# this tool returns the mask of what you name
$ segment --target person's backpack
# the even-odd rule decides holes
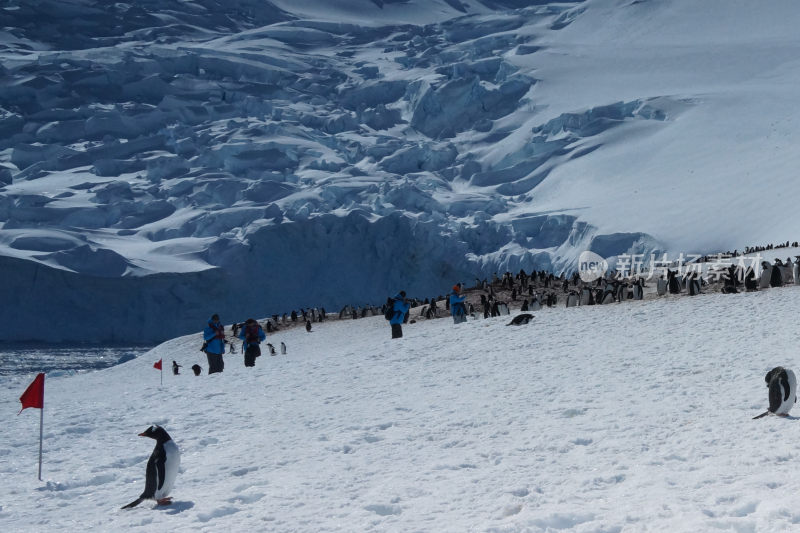
[[[395,313],[394,308],[394,301],[395,300],[390,297],[388,299],[387,297],[386,309],[384,315],[384,316],[387,321],[391,320],[394,316]]]
[[[260,342],[259,333],[259,329],[257,325],[253,326],[247,326],[245,332],[245,341],[248,345],[251,344],[257,344]]]

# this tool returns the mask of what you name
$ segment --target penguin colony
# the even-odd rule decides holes
[[[146,499],[155,500],[158,505],[171,505],[172,499],[169,495],[174,485],[180,465],[180,450],[164,428],[154,424],[138,435],[154,439],[156,444],[146,466],[144,490],[138,498],[121,508],[128,509],[135,507]],[[759,419],[771,414],[786,417],[796,402],[797,383],[793,370],[778,366],[769,371],[764,378],[768,389],[769,406],[767,411],[753,418]],[[580,292],[568,291],[566,307],[592,304],[593,295],[590,289],[583,287]],[[667,280],[658,279],[657,294],[662,295],[668,292],[675,294],[680,292],[680,286],[674,274],[668,272]],[[761,287],[782,286],[775,281],[777,268],[768,269],[766,265],[761,281]],[[601,303],[609,303],[615,300],[622,301],[626,297],[615,294],[608,285],[600,296]],[[687,280],[687,288],[690,295],[700,294],[700,285],[699,276],[695,275]],[[535,316],[528,313],[523,313],[514,317],[508,325],[524,325],[530,323]],[[641,300],[643,295],[642,281],[639,280],[632,285],[631,299]],[[541,305],[534,293],[530,306],[526,299],[522,311],[541,309]],[[800,284],[800,255],[793,266],[793,275],[795,284]],[[173,374],[179,375],[181,366],[174,360],[172,366]],[[200,375],[202,368],[195,364],[191,367],[196,376]],[[266,343],[272,356],[277,354],[272,344]],[[281,341],[281,354],[287,354],[287,349],[285,343]],[[306,320],[306,331],[311,332],[311,322]],[[509,314],[507,304],[501,303],[505,308],[501,314]]]

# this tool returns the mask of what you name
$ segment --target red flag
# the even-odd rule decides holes
[[[153,366],[155,369],[162,370],[162,359],[159,359]]]
[[[20,413],[26,408],[43,408],[44,392],[44,383],[45,373],[39,373],[20,398],[22,406]]]

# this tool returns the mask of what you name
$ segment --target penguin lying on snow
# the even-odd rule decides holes
[[[168,505],[172,503],[172,498],[167,497],[173,486],[177,475],[180,463],[180,452],[177,446],[166,431],[160,426],[154,425],[138,435],[156,439],[156,445],[147,463],[145,487],[141,495],[136,500],[121,508],[126,509],[134,507],[146,499],[155,499],[159,505]]]
[[[511,322],[506,325],[521,325],[528,324],[534,317],[534,315],[526,313],[524,313],[514,317]]]
[[[796,377],[792,370],[781,367],[775,367],[766,374],[765,381],[769,390],[769,407],[768,411],[753,418],[755,419],[760,418],[771,413],[780,416],[788,416],[789,412],[796,402]]]

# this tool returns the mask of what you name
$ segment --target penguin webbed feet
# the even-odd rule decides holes
[[[167,506],[173,504],[172,497],[166,497],[157,500],[157,505],[162,506]]]

